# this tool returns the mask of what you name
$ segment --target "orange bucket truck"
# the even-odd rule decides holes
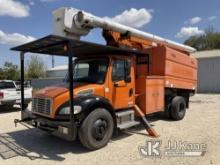
[[[150,136],[158,137],[157,132],[152,128],[146,118],[147,115],[160,112],[164,112],[166,116],[173,120],[180,120],[184,118],[186,110],[189,106],[189,97],[195,93],[197,82],[197,61],[189,55],[196,49],[154,35],[98,17],[86,12],[72,8],[60,8],[53,12],[54,20],[54,30],[53,34],[26,44],[11,49],[20,52],[21,70],[21,99],[22,105],[21,120],[15,119],[15,123],[29,124],[40,129],[67,140],[74,140],[78,137],[83,145],[92,150],[98,149],[104,147],[109,142],[115,130],[129,128],[139,124],[143,124]],[[68,74],[65,83],[53,86],[49,86],[38,91],[33,94],[32,103],[32,110],[24,109],[24,54],[32,53],[68,57]],[[89,33],[92,28],[101,28],[103,31],[103,36],[106,41],[106,45],[99,44],[81,41],[80,37]]]

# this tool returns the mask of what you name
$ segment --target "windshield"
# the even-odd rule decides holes
[[[10,82],[0,81],[0,89],[4,89],[15,88],[15,86],[13,82]]]
[[[104,83],[107,70],[108,66],[108,59],[106,58],[100,58],[98,59],[96,58],[92,59],[83,59],[75,60],[74,68],[74,72],[73,81],[75,82],[92,83],[102,84]]]

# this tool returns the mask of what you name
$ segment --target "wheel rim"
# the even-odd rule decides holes
[[[99,119],[95,121],[93,125],[92,134],[93,138],[97,140],[98,141],[104,140],[103,139],[105,136],[107,132],[107,121],[104,119]]]

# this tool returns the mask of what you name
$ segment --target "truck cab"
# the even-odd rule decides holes
[[[109,102],[108,103],[114,110],[118,110],[133,107],[135,102],[135,86],[134,63],[134,56],[123,56],[123,57],[115,55],[106,55],[102,56],[96,56],[84,58],[77,58],[74,63],[74,74],[73,78],[74,86],[74,99],[80,98],[82,103],[83,98],[87,98],[89,97],[95,101],[98,99]],[[53,118],[63,118],[60,116],[68,116],[70,112],[68,107],[69,97],[69,92],[67,87],[68,79],[66,79],[64,84],[58,86],[48,87],[38,91],[33,95],[33,109],[34,113],[45,116]],[[49,114],[45,113],[41,113],[42,109],[37,103],[41,98],[46,98],[52,102],[50,109],[53,111]],[[82,110],[82,106],[77,104],[77,108]],[[79,113],[81,111],[76,111]],[[65,104],[67,107],[66,109]]]

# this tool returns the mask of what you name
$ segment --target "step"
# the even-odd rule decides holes
[[[138,121],[132,121],[130,122],[126,122],[117,126],[117,128],[122,129],[126,129],[140,124],[140,122]]]
[[[123,110],[125,111],[118,112],[116,113],[116,117],[119,117],[128,115],[132,114],[133,116],[134,112],[133,110]]]
[[[117,120],[117,124],[120,125],[124,123],[130,122],[134,121],[134,111],[132,110],[122,110],[124,111],[117,112],[116,115]]]

